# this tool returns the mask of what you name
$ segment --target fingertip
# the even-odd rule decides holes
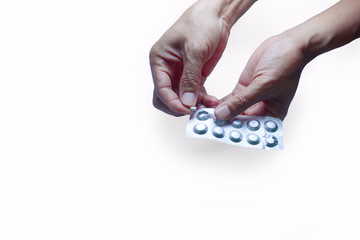
[[[203,104],[209,107],[214,107],[218,105],[219,104],[219,100],[216,97],[208,95],[208,96],[205,97],[203,101],[205,103]]]
[[[181,101],[184,105],[192,107],[193,106],[196,104],[196,94],[192,92],[184,92],[181,97]]]
[[[216,118],[217,119],[221,121],[223,121],[229,119],[231,115],[231,113],[230,109],[226,103],[223,103],[225,104],[219,106],[219,107],[215,109],[214,113]]]
[[[184,104],[180,102],[182,101],[177,100],[179,101],[175,101],[170,104],[170,107],[175,111],[184,115],[188,115],[191,114],[191,111],[189,107],[185,106],[184,105]]]

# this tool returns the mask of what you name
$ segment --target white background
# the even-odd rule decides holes
[[[305,68],[297,93],[284,123],[285,147],[284,151],[268,151],[240,148],[206,140],[185,138],[185,127],[188,117],[175,118],[156,110],[151,103],[153,86],[148,60],[148,53],[151,47],[193,1],[188,0],[90,1],[71,0],[55,1],[12,1],[0,2],[0,239],[198,239],[360,239],[359,154],[359,77],[360,45],[358,41],[319,57]],[[230,92],[250,55],[263,40],[298,24],[335,3],[334,0],[307,0],[299,1],[277,0],[260,0],[238,22],[232,30],[228,46],[220,62],[206,84],[208,91],[219,98]]]

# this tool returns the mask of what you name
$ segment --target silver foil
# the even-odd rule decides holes
[[[235,118],[229,121],[219,121],[214,117],[214,108],[203,108],[194,111],[191,115],[186,128],[186,136],[193,138],[202,138],[209,139],[237,146],[255,148],[269,150],[275,150],[283,149],[283,132],[282,121],[277,118],[266,116],[255,116],[239,115]]]

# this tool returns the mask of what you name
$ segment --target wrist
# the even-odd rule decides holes
[[[197,4],[203,5],[204,6],[209,7],[214,10],[217,14],[219,18],[220,18],[231,28],[242,15],[258,0],[198,0]]]
[[[316,44],[312,43],[314,42],[313,33],[315,36],[315,32],[308,32],[299,25],[299,26],[290,29],[278,35],[284,38],[289,38],[293,39],[296,44],[297,48],[301,51],[304,57],[305,63],[306,64],[310,62],[313,59],[320,54],[317,50],[313,48]]]
[[[360,37],[360,2],[357,0],[344,0],[339,2],[330,8],[305,22],[283,33],[285,35],[291,36],[294,39],[299,42],[300,45],[304,52],[308,62],[321,54],[344,45],[355,39]]]
[[[328,47],[330,42],[333,37],[331,32],[326,31],[326,29],[322,28],[317,28],[311,24],[306,22],[301,24],[282,33],[281,35],[287,36],[293,38],[297,43],[300,49],[303,53],[307,63],[323,53],[329,50]]]

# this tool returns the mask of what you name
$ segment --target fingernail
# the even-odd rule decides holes
[[[183,93],[181,100],[184,105],[190,106],[194,106],[196,101],[196,97],[194,93],[190,92],[187,92]]]
[[[226,105],[228,104],[224,104],[224,105],[220,107],[216,110],[215,111],[216,118],[219,120],[225,120],[230,117],[231,113],[231,112],[228,106]]]

